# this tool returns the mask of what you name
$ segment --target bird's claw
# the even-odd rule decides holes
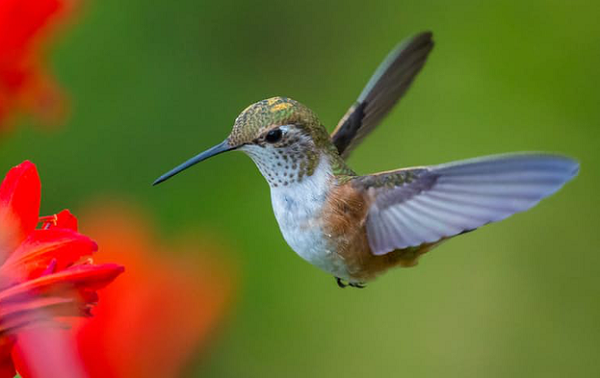
[[[344,283],[342,279],[338,277],[335,277],[337,285],[341,288],[345,288],[349,285],[346,283]]]
[[[349,283],[349,286],[356,288],[363,289],[361,288],[366,288],[366,284],[364,283],[358,282],[354,282],[356,283]]]
[[[363,283],[359,282],[346,282],[340,278],[339,277],[335,277],[337,285],[341,288],[345,288],[348,286],[361,289],[366,287],[367,286]]]

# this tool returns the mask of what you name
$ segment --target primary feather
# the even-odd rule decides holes
[[[407,169],[360,177],[353,180],[353,184],[373,200],[367,216],[366,226],[369,243],[373,254],[380,255],[399,249],[435,242],[479,227],[488,223],[502,220],[513,214],[527,210],[544,198],[554,193],[578,173],[579,163],[569,158],[557,155],[529,153],[491,156],[422,168]]]
[[[401,43],[388,55],[375,72],[355,102],[340,121],[331,136],[332,141],[341,156],[347,158],[352,149],[369,133],[377,126],[409,88],[412,82],[425,63],[429,53],[433,47],[432,32],[423,32]]]

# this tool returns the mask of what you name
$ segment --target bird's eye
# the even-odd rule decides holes
[[[274,129],[268,132],[265,138],[266,141],[270,143],[275,143],[281,140],[283,134],[281,129],[277,128],[278,129]]]

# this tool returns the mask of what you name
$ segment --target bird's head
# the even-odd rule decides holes
[[[331,151],[332,146],[328,133],[315,114],[306,106],[294,100],[283,97],[273,97],[253,104],[246,108],[236,119],[230,134],[223,142],[203,152],[167,173],[156,180],[155,184],[160,183],[194,164],[226,151],[239,150],[250,156],[270,185],[276,187],[289,185],[311,175],[318,163],[318,159],[323,151]]]

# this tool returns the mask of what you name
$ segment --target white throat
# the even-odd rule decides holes
[[[333,251],[329,236],[324,233],[323,217],[321,213],[331,186],[335,182],[329,158],[323,154],[312,176],[305,176],[302,180],[286,186],[271,186],[271,193],[274,212],[284,238],[293,250],[304,259],[316,266],[338,277],[347,277],[346,267],[342,259]]]
[[[285,186],[271,186],[271,193],[273,206],[275,215],[281,226],[283,226],[282,222],[303,223],[319,216],[322,206],[326,200],[326,197],[332,183],[333,175],[329,160],[324,154],[320,159],[318,164],[314,172],[311,176],[305,176],[300,180]]]

